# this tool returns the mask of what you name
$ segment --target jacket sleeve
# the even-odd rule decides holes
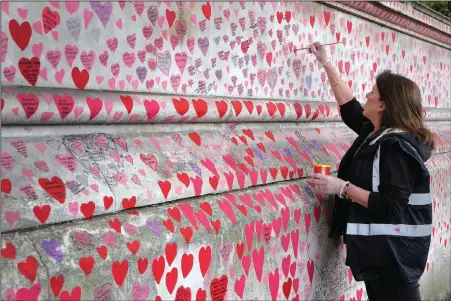
[[[340,106],[340,111],[341,117],[344,123],[355,132],[360,135],[362,128],[363,123],[370,121],[363,115],[363,108],[359,102],[354,98],[352,100]]]
[[[368,201],[368,209],[374,220],[382,223],[394,221],[400,218],[409,201],[409,197],[413,191],[415,180],[419,172],[419,165],[413,157],[403,151],[398,142],[392,143],[388,143],[388,141],[381,142],[379,171],[380,179],[380,184],[378,188],[379,192],[371,192]]]

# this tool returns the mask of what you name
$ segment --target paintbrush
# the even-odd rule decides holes
[[[343,42],[340,41],[338,42],[331,43],[325,44],[323,44],[319,46],[317,46],[317,48],[330,45],[333,45],[338,44]],[[296,49],[295,47],[294,52],[301,50],[306,50],[306,49],[310,50],[310,47],[303,47],[305,48]]]

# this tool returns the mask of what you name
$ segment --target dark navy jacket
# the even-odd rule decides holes
[[[344,235],[344,240],[347,245],[347,256],[346,263],[351,269],[356,280],[391,279],[395,281],[409,282],[418,280],[425,269],[430,243],[432,227],[432,209],[430,193],[430,176],[425,164],[431,155],[431,146],[422,142],[414,136],[407,133],[390,129],[382,129],[372,134],[374,127],[363,115],[363,107],[354,99],[340,107],[343,122],[359,135],[341,161],[338,172],[338,178],[346,180],[363,189],[371,191],[367,208],[355,203],[336,197],[331,235],[337,236]]]

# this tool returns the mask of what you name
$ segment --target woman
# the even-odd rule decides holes
[[[370,301],[381,300],[420,300],[418,280],[424,271],[427,259],[431,237],[432,211],[430,192],[430,177],[424,162],[430,158],[433,145],[433,135],[423,124],[422,115],[421,94],[417,85],[405,77],[386,71],[377,76],[376,83],[366,96],[367,102],[363,108],[331,64],[327,49],[316,41],[310,48],[320,66],[325,69],[336,99],[339,105],[343,122],[359,135],[341,161],[338,172],[338,177],[315,175],[313,181],[319,192],[336,195],[331,235],[337,236],[344,235],[344,241],[347,245],[347,254],[346,265],[350,266],[356,281],[364,281]]]

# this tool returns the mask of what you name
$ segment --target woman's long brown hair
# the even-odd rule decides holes
[[[422,99],[420,90],[416,83],[402,75],[394,74],[388,69],[376,76],[376,85],[379,91],[380,97],[384,103],[386,108],[382,116],[381,126],[400,129],[408,132],[414,135],[427,144],[431,144],[434,149],[434,135],[425,126],[423,120]]]

